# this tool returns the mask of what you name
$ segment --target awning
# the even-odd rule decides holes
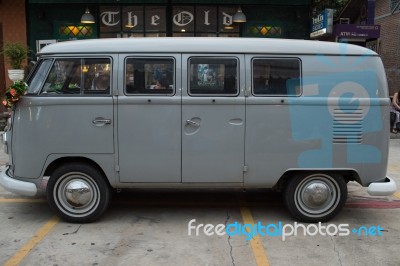
[[[290,5],[295,6],[306,5],[310,5],[311,0],[242,0],[238,1],[226,0],[167,0],[121,0],[117,1],[113,0],[88,0],[84,1],[78,0],[28,0],[28,3],[33,4],[79,4],[83,5],[88,4],[112,4],[116,5],[121,4],[166,4],[170,2],[172,4],[213,4],[236,5],[248,5],[252,4],[275,5]]]

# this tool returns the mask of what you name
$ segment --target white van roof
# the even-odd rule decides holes
[[[65,54],[98,53],[104,54],[117,53],[216,53],[220,54],[225,53],[239,53],[288,54],[297,55],[306,54],[317,55],[315,54],[346,55],[378,55],[370,49],[354,45],[340,43],[305,40],[279,39],[245,38],[204,37],[183,38],[173,37],[149,38],[120,38],[70,41],[62,42],[46,46],[41,50],[40,54]]]

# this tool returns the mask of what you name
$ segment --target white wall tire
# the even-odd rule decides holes
[[[302,173],[292,177],[286,184],[284,192],[284,201],[289,211],[298,221],[305,222],[324,222],[329,220],[335,216],[343,207],[347,198],[347,184],[343,177],[334,173],[310,173],[306,174]]]
[[[60,167],[54,171],[49,180],[47,187],[47,196],[50,207],[63,219],[69,222],[80,223],[92,222],[98,219],[106,210],[111,200],[111,194],[109,186],[104,177],[97,169],[89,165],[78,163],[70,163]]]

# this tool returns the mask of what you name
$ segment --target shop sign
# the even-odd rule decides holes
[[[143,26],[142,22],[145,18],[145,27],[149,30],[165,30],[166,25],[166,16],[165,7],[147,6],[144,13],[143,11],[143,7],[135,6],[119,8],[120,7],[112,7],[104,6],[100,8],[100,26],[103,32],[115,31],[117,28],[128,27],[132,30],[142,30]],[[221,7],[218,14],[213,7],[208,8],[199,8],[195,13],[192,6],[188,7],[181,6],[183,7],[175,7],[172,16],[172,22],[174,27],[184,27],[189,26],[193,27],[196,20],[196,27],[208,27],[215,28],[218,22],[221,27],[232,25],[232,20],[234,9],[230,7],[225,8]]]
[[[380,25],[367,25],[347,24],[337,24],[334,28],[334,35],[340,38],[356,38],[371,39],[375,39],[380,37]]]
[[[316,16],[312,18],[311,25],[310,33],[310,37],[313,38],[325,35],[330,34],[332,33],[333,23],[333,9],[325,9],[325,10]]]

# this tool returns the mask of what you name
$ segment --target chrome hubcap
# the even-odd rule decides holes
[[[92,177],[81,172],[70,172],[60,177],[57,181],[53,193],[56,205],[58,206],[58,208],[70,216],[77,217],[81,217],[89,215],[94,212],[99,205],[100,201],[100,192],[99,188],[97,184]]]
[[[72,180],[66,185],[65,190],[65,196],[68,203],[75,207],[81,207],[87,204],[91,201],[92,197],[92,193],[91,189],[89,185],[83,181],[79,180]]]
[[[313,207],[323,206],[322,205],[328,201],[330,195],[330,191],[329,187],[325,184],[320,182],[316,182],[308,185],[305,189],[302,195],[302,198],[303,202],[308,206]]]
[[[295,203],[298,207],[299,211],[308,216],[314,217],[318,217],[330,212],[335,209],[339,202],[340,198],[340,189],[337,182],[331,176],[322,174],[317,174],[313,175],[310,175],[300,182],[295,191]]]

